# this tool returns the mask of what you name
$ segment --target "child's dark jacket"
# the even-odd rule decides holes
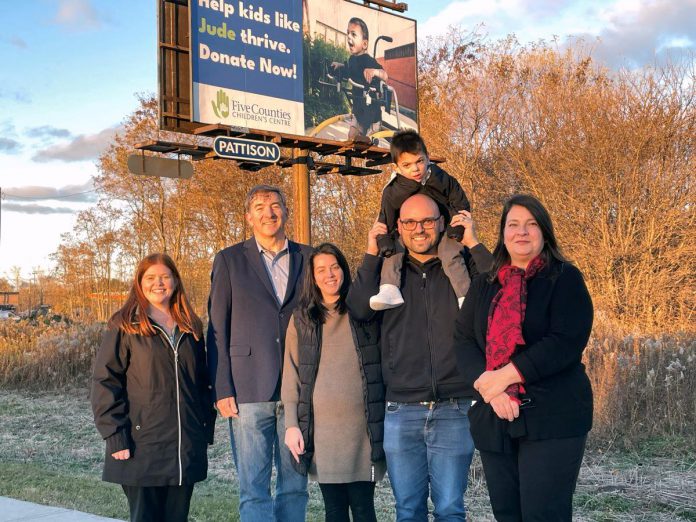
[[[373,124],[381,120],[381,107],[375,100],[369,105],[367,105],[363,94],[364,90],[354,86],[352,89],[353,107],[353,113],[360,126],[362,131],[366,131]],[[365,69],[384,69],[371,55],[363,54],[358,56],[352,56],[348,59],[347,66],[347,70],[349,78],[358,84],[365,85],[367,84],[364,74]],[[379,83],[377,80],[373,80],[372,87]]]
[[[388,231],[396,230],[396,223],[399,216],[399,210],[404,201],[413,195],[421,193],[427,195],[437,202],[441,214],[445,217],[447,225],[454,214],[461,210],[470,210],[470,204],[465,193],[457,180],[435,164],[430,164],[429,169],[429,174],[423,184],[400,175],[396,175],[383,190],[379,218],[379,222],[386,224]]]

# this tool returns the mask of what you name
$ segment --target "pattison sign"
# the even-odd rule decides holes
[[[214,141],[214,151],[220,157],[244,161],[249,161],[269,163],[276,163],[280,158],[280,150],[277,144],[259,141],[221,136],[217,136]]]

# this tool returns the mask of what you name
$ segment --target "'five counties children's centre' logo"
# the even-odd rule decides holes
[[[212,107],[214,112],[217,117],[222,119],[228,117],[230,112],[229,107],[229,98],[225,91],[220,88],[217,92],[216,100],[211,100]]]

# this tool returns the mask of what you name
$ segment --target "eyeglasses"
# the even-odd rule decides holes
[[[416,226],[420,224],[424,229],[433,229],[441,217],[430,217],[422,220],[410,220],[412,219],[403,220],[399,219],[400,222],[404,230],[408,231],[412,231],[416,229]]]

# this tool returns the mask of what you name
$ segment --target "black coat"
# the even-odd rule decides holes
[[[211,277],[211,290],[208,304],[209,320],[207,339],[208,364],[215,400],[234,396],[238,404],[270,401],[277,389],[283,365],[285,334],[299,294],[299,283],[311,251],[308,246],[288,241],[289,261],[289,274],[286,293],[283,303],[279,303],[254,237],[222,250],[215,257]]]
[[[385,457],[383,449],[385,405],[385,398],[380,366],[379,323],[375,321],[360,323],[349,317],[350,326],[361,372],[363,395],[365,402],[365,414],[371,449],[371,462],[383,461]],[[292,465],[300,474],[307,475],[314,453],[314,432],[312,398],[321,357],[322,337],[322,326],[311,321],[305,315],[295,313],[294,322],[298,337],[298,344],[300,391],[297,409],[298,425],[303,437],[305,453],[301,455],[299,464],[292,458]]]
[[[157,326],[158,334],[153,336],[132,335],[112,328],[105,332],[96,359],[92,383],[91,398],[96,427],[107,443],[103,476],[104,481],[139,487],[174,485],[189,485],[205,479],[207,474],[207,445],[212,442],[215,416],[213,409],[203,340],[196,341],[191,334],[181,334],[174,347],[165,334]],[[110,455],[124,449],[131,449],[131,459],[117,460]]]
[[[484,403],[476,392],[475,398],[479,400],[469,411],[472,436],[478,450],[503,452],[508,450],[511,437],[525,437],[529,440],[539,440],[582,436],[592,428],[593,398],[590,383],[581,360],[592,327],[593,311],[591,299],[579,270],[571,264],[553,261],[528,282],[527,308],[521,331],[526,342],[511,359],[525,380],[526,397],[531,399],[529,407],[520,409],[520,417],[511,422],[497,418],[490,405]],[[473,282],[457,321],[454,341],[461,373],[469,387],[485,370],[485,351],[488,316],[491,302],[501,287],[498,281],[488,282],[486,274]]]
[[[424,264],[420,264],[409,256],[405,256],[402,271],[401,290],[405,303],[398,307],[380,312],[373,311],[369,306],[369,297],[379,292],[380,274],[383,258],[366,254],[349,291],[347,302],[352,315],[356,320],[365,321],[375,318],[381,320],[381,348],[382,372],[388,401],[405,402],[431,401],[441,399],[472,397],[473,393],[471,385],[457,369],[457,362],[452,343],[455,322],[459,311],[457,298],[438,258],[434,258]],[[476,266],[488,269],[493,257],[483,245],[479,244],[470,251],[465,248],[462,254],[472,277],[478,273]]]
[[[441,214],[445,219],[447,226],[455,214],[462,210],[470,211],[470,204],[466,195],[458,181],[441,168],[434,164],[429,164],[429,175],[424,184],[400,175],[394,175],[383,189],[379,216],[378,221],[386,225],[388,232],[396,231],[400,209],[405,200],[416,194],[424,194],[432,198],[437,204]]]

